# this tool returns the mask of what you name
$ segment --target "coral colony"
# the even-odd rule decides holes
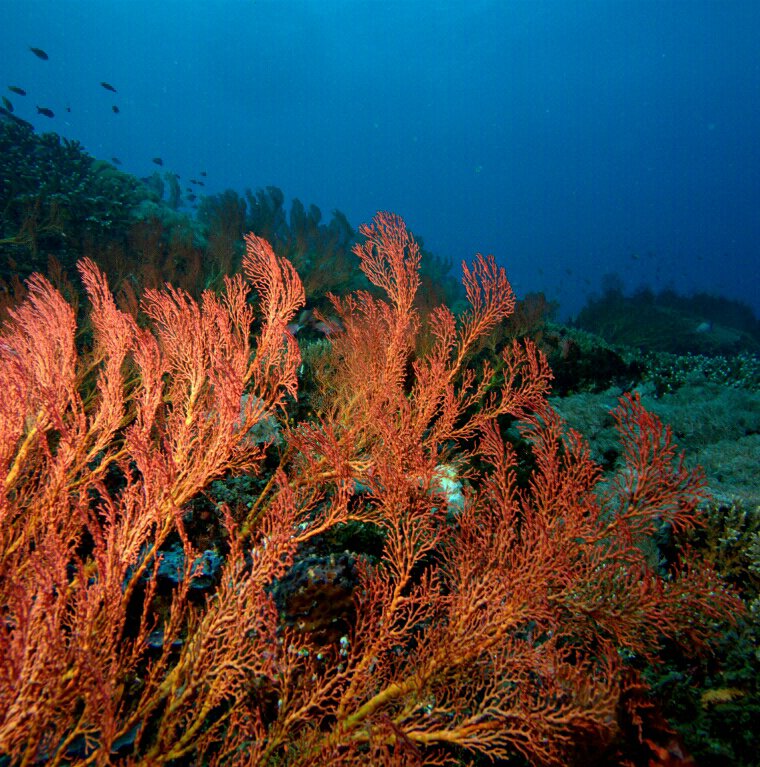
[[[493,353],[483,343],[514,312],[515,300],[503,268],[481,255],[462,272],[467,308],[456,315],[445,304],[419,311],[421,251],[399,217],[380,212],[352,248],[368,287],[330,298],[324,317],[331,331],[316,338],[307,358],[290,328],[302,311],[306,293],[296,269],[261,236],[247,235],[241,271],[197,299],[177,287],[147,288],[136,306],[115,300],[102,269],[87,257],[77,264],[90,309],[80,312],[47,277],[31,276],[22,302],[9,309],[0,344],[0,601],[4,609],[0,631],[0,750],[12,764],[457,764],[479,755],[498,759],[521,754],[531,764],[581,764],[591,754],[620,754],[629,730],[652,765],[679,745],[653,709],[643,671],[663,650],[695,658],[712,644],[719,621],[742,612],[741,602],[688,539],[705,495],[703,475],[684,466],[669,431],[630,394],[621,398],[612,416],[621,444],[617,469],[603,476],[579,433],[566,429],[547,399],[552,375],[544,355],[531,340],[512,340]]]

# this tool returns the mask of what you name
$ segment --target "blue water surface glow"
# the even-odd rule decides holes
[[[290,197],[318,205],[326,216],[337,207],[357,226],[382,208],[401,214],[430,250],[457,262],[479,251],[495,253],[519,294],[539,289],[561,302],[561,316],[574,314],[607,273],[618,272],[628,286],[673,287],[682,292],[705,290],[746,301],[759,311],[760,175],[760,2],[691,0],[599,0],[595,2],[492,0],[182,0],[0,0],[3,33],[2,90],[22,119],[80,141],[95,157],[121,159],[123,169],[142,177],[155,170],[154,156],[186,181],[206,170],[206,193],[277,185]],[[27,89],[26,98],[6,90],[11,83]],[[36,114],[36,105],[54,110],[53,119]],[[32,54],[30,45],[47,51],[47,62]],[[100,86],[102,80],[115,86],[115,94]]]

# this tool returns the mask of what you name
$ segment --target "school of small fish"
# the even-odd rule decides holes
[[[0,117],[9,120],[32,127],[32,125],[15,114],[15,106],[9,97],[3,95],[0,110]],[[55,119],[55,112],[49,106],[36,104],[36,115],[51,119]],[[49,55],[43,48],[29,46],[29,51],[36,57],[42,61],[49,61]],[[9,84],[7,87],[8,91],[16,96],[27,97],[27,90],[17,84]],[[117,87],[106,81],[100,81],[99,85],[106,91],[118,95]],[[193,192],[192,187],[187,187],[186,199],[192,203],[198,198]],[[196,186],[205,186],[204,180],[190,179],[189,183]],[[119,105],[112,103],[111,110],[114,115],[118,115],[121,111]],[[153,157],[152,162],[160,167],[164,165],[163,159],[159,157]],[[121,160],[117,157],[112,157],[111,161],[114,166],[118,166],[122,164]],[[199,175],[205,178],[207,174],[205,171],[200,171]],[[65,112],[71,112],[71,107],[67,104]],[[179,174],[173,174],[178,178]]]

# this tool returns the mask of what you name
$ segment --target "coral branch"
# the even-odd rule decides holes
[[[305,299],[296,271],[263,240],[249,234],[243,276],[227,278],[222,293],[205,292],[199,302],[176,287],[145,291],[140,319],[118,310],[99,267],[85,259],[79,267],[90,301],[91,349],[77,343],[75,312],[50,283],[37,275],[0,336],[0,753],[10,764],[412,765],[453,763],[463,752],[542,765],[576,765],[611,752],[627,690],[644,688],[637,667],[657,660],[663,639],[686,653],[706,648],[720,619],[740,611],[738,599],[678,536],[695,526],[704,489],[700,474],[685,469],[667,428],[627,395],[614,414],[623,447],[620,469],[605,480],[581,435],[568,430],[546,400],[552,373],[531,341],[514,342],[498,358],[485,358],[481,342],[515,307],[506,274],[489,256],[463,269],[469,309],[457,318],[446,306],[431,311],[426,326],[415,310],[420,251],[400,218],[384,213],[361,230],[366,240],[355,248],[365,274],[385,297],[363,292],[332,300],[339,317],[323,350],[321,389],[305,393],[321,412],[299,423],[284,418],[299,388],[300,351],[287,326]],[[651,556],[654,537],[668,534],[674,551],[666,568]],[[249,284],[258,291],[258,310],[248,301]],[[238,480],[254,490],[236,497]],[[418,344],[421,330],[433,343]]]

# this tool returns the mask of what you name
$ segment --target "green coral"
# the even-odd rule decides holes
[[[671,393],[688,384],[699,383],[712,383],[729,387],[760,391],[760,356],[747,352],[741,352],[735,355],[720,355],[712,356],[693,354],[680,355],[661,353],[644,355],[643,361],[647,370],[646,379],[653,383],[659,395]]]
[[[705,552],[708,560],[725,579],[737,587],[747,608],[734,627],[724,627],[717,640],[714,658],[699,665],[692,660],[672,661],[662,668],[650,669],[648,675],[657,698],[667,702],[666,712],[683,735],[697,763],[705,767],[750,767],[757,764],[756,722],[760,720],[760,506],[753,506],[738,501],[728,504],[713,503],[703,510],[705,525],[694,537],[693,544]]]
[[[133,208],[145,195],[144,187],[137,179],[87,154],[79,142],[66,139],[54,133],[37,134],[28,125],[4,120],[0,125],[0,253],[13,263],[23,263],[27,273],[45,268],[48,253],[53,253],[62,261],[75,261],[85,240],[125,234],[129,227]]]

